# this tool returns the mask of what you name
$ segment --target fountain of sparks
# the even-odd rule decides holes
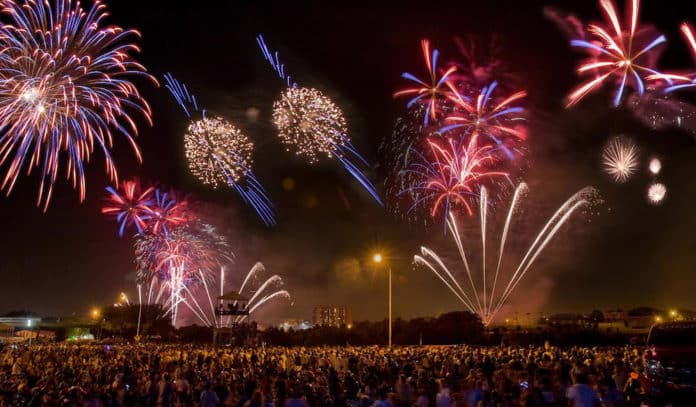
[[[565,201],[547,221],[528,248],[520,261],[506,273],[503,264],[503,257],[511,226],[522,199],[528,190],[526,183],[521,183],[514,192],[501,235],[496,265],[493,273],[486,271],[486,261],[487,221],[489,204],[486,189],[481,188],[480,213],[482,259],[480,272],[477,273],[466,252],[464,242],[455,215],[450,211],[447,223],[447,228],[455,243],[466,275],[466,281],[457,278],[456,273],[452,271],[438,254],[428,247],[421,247],[421,255],[414,255],[414,263],[432,271],[469,311],[478,315],[486,326],[490,325],[501,309],[506,303],[539,256],[558,232],[577,211],[590,206],[597,200],[597,191],[591,187],[583,188]]]

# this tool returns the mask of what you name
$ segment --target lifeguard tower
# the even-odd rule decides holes
[[[236,341],[237,337],[244,335],[240,328],[241,322],[246,319],[248,323],[249,313],[249,299],[236,292],[229,292],[218,297],[218,304],[215,310],[215,314],[217,321],[216,327],[213,332],[213,344],[228,344]]]

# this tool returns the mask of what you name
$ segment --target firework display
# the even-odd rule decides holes
[[[408,255],[432,286],[442,283],[468,312],[450,317],[488,328],[508,312],[513,296],[532,295],[519,285],[540,265],[542,256],[562,231],[601,199],[587,179],[599,180],[611,190],[610,221],[593,222],[607,228],[596,242],[597,258],[576,260],[586,270],[619,268],[632,245],[611,246],[626,236],[625,224],[653,240],[643,246],[664,249],[662,226],[675,224],[677,199],[687,199],[680,181],[688,178],[693,142],[684,132],[696,137],[695,70],[668,67],[659,62],[668,40],[658,26],[641,20],[641,0],[598,0],[597,22],[585,22],[575,15],[546,6],[544,15],[558,24],[566,38],[560,49],[577,55],[554,54],[545,28],[533,28],[508,42],[516,47],[503,52],[493,31],[510,33],[535,21],[527,11],[503,18],[487,10],[469,10],[486,21],[469,26],[448,45],[423,38],[409,50],[392,35],[373,42],[381,46],[359,48],[345,32],[316,42],[315,29],[297,28],[301,53],[294,61],[316,61],[324,57],[343,58],[326,66],[331,71],[299,80],[260,34],[255,39],[263,58],[249,65],[247,48],[233,43],[249,33],[222,36],[222,46],[179,28],[181,45],[154,52],[152,65],[169,63],[184,71],[198,66],[219,91],[222,108],[207,110],[187,85],[168,73],[153,75],[139,62],[141,33],[114,23],[104,0],[0,0],[0,189],[7,195],[23,195],[26,178],[37,178],[29,196],[42,211],[65,205],[58,191],[68,182],[68,196],[79,196],[80,206],[97,186],[96,204],[113,234],[105,272],[124,272],[123,281],[135,281],[139,305],[150,304],[158,319],[166,316],[177,329],[192,321],[217,334],[242,324],[238,338],[253,344],[282,337],[273,327],[261,335],[250,319],[273,306],[293,302],[286,281],[310,291],[318,284],[349,283],[324,292],[351,299],[350,288],[362,292],[383,275],[367,274],[364,259],[349,251],[372,239],[380,251],[372,266],[388,269],[389,347],[392,342],[392,260],[403,260],[402,248],[433,239]],[[139,83],[158,85],[162,77],[170,109],[178,112],[179,124],[165,106],[154,110],[157,126],[145,144],[138,137],[145,124],[154,127],[153,112]],[[112,331],[137,303],[119,288],[118,316],[93,314],[92,325]],[[690,53],[696,63],[696,31],[689,21],[681,23],[676,47],[664,60],[678,60],[672,52]],[[428,29],[430,38],[447,38],[444,29],[465,20],[441,16],[439,24],[414,27],[415,34]],[[361,323],[334,330],[319,329],[315,332],[367,341]],[[563,194],[558,202],[541,197],[535,207],[528,203],[529,189],[524,179],[547,188],[548,197]],[[531,314],[556,304],[542,295],[512,311]],[[403,276],[398,269],[397,284],[410,285],[400,293],[414,294],[424,276]],[[22,204],[8,208],[9,226],[18,229],[27,214]],[[103,161],[107,180],[87,179],[88,163]],[[344,99],[319,76],[355,86]],[[68,271],[82,253],[65,252],[55,273]],[[205,331],[178,332],[166,325],[165,339],[194,337]],[[187,17],[161,20],[156,27],[186,27]],[[397,16],[392,24],[418,21],[417,8]],[[552,282],[539,281],[533,288],[534,295],[552,292]],[[289,336],[288,344],[318,341],[313,334]],[[298,274],[268,272],[258,258]],[[204,193],[195,197],[179,187],[193,181]],[[279,28],[309,21],[291,14]],[[257,89],[263,77],[278,83],[275,88]],[[640,222],[646,210],[667,218]],[[36,222],[20,232],[37,236],[41,226]],[[141,148],[160,156],[144,165]],[[413,332],[402,331],[396,343],[412,342]],[[169,32],[155,32],[154,40],[175,41]],[[162,325],[156,320],[143,330],[146,338]],[[369,205],[346,193],[347,182]],[[354,37],[371,42],[374,29]],[[317,44],[332,44],[331,52],[317,52]],[[375,163],[365,148],[379,146]],[[482,24],[494,27],[481,34],[472,29]],[[496,26],[514,18],[521,20],[499,30]],[[273,193],[282,214],[278,228]],[[102,264],[87,257],[82,268]],[[183,137],[170,137],[175,124]],[[370,68],[354,73],[346,65]],[[604,284],[623,286],[619,278]],[[53,228],[70,224],[60,219]],[[103,282],[119,283],[112,275]],[[259,181],[268,173],[269,185]]]
[[[97,0],[86,13],[78,0],[32,1],[9,1],[1,3],[3,21],[0,27],[0,90],[0,164],[8,164],[1,186],[9,195],[22,171],[40,167],[41,175],[37,204],[47,209],[59,171],[65,171],[66,176],[79,192],[80,201],[85,200],[85,163],[91,159],[96,146],[104,155],[107,175],[115,182],[119,179],[110,150],[114,136],[112,129],[129,141],[139,161],[143,159],[134,138],[139,133],[131,113],[139,113],[150,123],[150,108],[132,80],[139,76],[154,80],[132,56],[140,50],[131,40],[140,36],[136,30],[125,30],[116,26],[103,26],[102,21],[107,14],[104,4]]]
[[[484,185],[505,187],[506,183],[498,182],[494,179],[508,180],[510,173],[523,166],[524,144],[527,138],[525,110],[519,103],[528,95],[526,91],[510,92],[495,79],[486,85],[479,84],[485,72],[498,72],[504,77],[511,77],[501,73],[499,60],[488,69],[471,60],[475,54],[472,46],[466,48],[459,40],[458,44],[465,58],[466,64],[454,60],[438,70],[439,50],[430,51],[430,41],[422,40],[422,47],[431,82],[430,86],[409,73],[402,76],[423,86],[399,91],[394,96],[414,95],[407,105],[408,112],[397,120],[392,137],[385,140],[380,148],[387,160],[388,175],[385,184],[392,197],[387,206],[394,212],[409,219],[418,219],[420,212],[427,213],[431,219],[440,218],[445,222],[452,203],[471,214],[471,204],[477,200],[480,188]],[[467,72],[465,66],[476,67],[476,72]],[[418,123],[413,119],[422,115],[426,118]]]
[[[426,247],[421,247],[421,255],[414,255],[414,263],[424,267],[433,272],[470,312],[478,314],[485,325],[491,324],[500,310],[506,303],[521,281],[530,270],[539,256],[560,230],[576,212],[591,205],[596,198],[597,191],[589,187],[582,189],[569,198],[546,222],[520,260],[507,273],[502,265],[505,249],[514,216],[527,189],[526,184],[521,183],[516,189],[512,198],[501,236],[494,272],[487,271],[487,259],[486,255],[487,241],[487,214],[488,206],[486,189],[482,187],[480,203],[480,217],[482,252],[482,262],[480,272],[476,273],[468,260],[466,246],[467,238],[461,234],[456,217],[453,213],[449,213],[447,226],[461,258],[463,269],[467,279],[461,282],[455,277],[455,273],[446,266],[446,262],[431,249]]]
[[[660,75],[655,66],[660,45],[666,42],[666,36],[659,34],[651,35],[650,30],[639,27],[638,22],[640,0],[628,0],[630,7],[628,28],[622,27],[615,6],[611,0],[600,0],[600,5],[610,26],[607,27],[596,24],[590,24],[586,33],[589,38],[573,39],[570,45],[584,50],[589,54],[588,59],[581,64],[577,70],[579,74],[592,76],[591,80],[580,85],[569,94],[567,102],[567,107],[573,106],[591,92],[606,84],[611,83],[617,86],[612,105],[617,106],[621,103],[626,87],[633,87],[640,96],[645,92],[645,81],[656,75]]]
[[[322,155],[338,160],[344,167],[381,206],[382,201],[372,183],[360,167],[369,165],[352,144],[347,134],[347,124],[342,110],[329,98],[316,89],[299,87],[294,83],[290,85],[289,75],[287,81],[288,88],[281,93],[281,97],[273,105],[273,121],[278,131],[279,138],[289,151],[294,150],[296,154],[307,159],[311,163],[316,163]],[[280,62],[276,52],[273,57],[261,35],[258,35],[257,41],[265,58],[282,79],[287,77],[283,66]]]
[[[616,183],[625,183],[636,171],[638,167],[638,149],[631,141],[620,137],[616,137],[610,141],[604,149],[602,156],[602,162],[605,172],[611,176]]]
[[[109,194],[101,212],[114,219],[120,224],[119,235],[123,236],[128,227],[135,226],[138,232],[135,236],[134,248],[139,296],[142,300],[141,287],[148,285],[147,304],[161,304],[165,310],[164,316],[169,316],[174,326],[181,322],[180,306],[184,306],[201,322],[208,326],[217,324],[210,290],[217,283],[222,291],[224,284],[224,268],[233,261],[233,256],[226,238],[218,233],[212,225],[201,222],[189,207],[188,201],[180,197],[173,191],[165,191],[160,188],[150,187],[143,189],[137,180],[123,181],[121,188],[108,187]],[[275,275],[256,288],[248,305],[250,313],[275,298],[290,298],[289,293],[282,289],[269,293],[270,288],[282,285],[282,279]],[[263,265],[256,265],[249,273],[240,288],[240,295],[247,286],[253,286],[259,271],[263,269]],[[207,298],[211,306],[210,314],[205,303]],[[220,273],[220,279],[216,280],[218,269]]]

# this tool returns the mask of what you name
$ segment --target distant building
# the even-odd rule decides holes
[[[314,308],[313,319],[314,326],[327,326],[340,327],[344,325],[348,326],[352,324],[352,319],[350,309],[345,306],[317,306]]]

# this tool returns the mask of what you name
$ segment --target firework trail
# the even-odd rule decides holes
[[[461,258],[464,273],[466,273],[466,282],[461,282],[434,251],[426,247],[421,247],[421,254],[414,256],[414,264],[425,267],[434,273],[468,310],[479,315],[486,326],[490,324],[532,266],[537,258],[561,228],[577,210],[590,205],[596,196],[596,190],[588,187],[579,191],[568,199],[547,221],[521,259],[514,267],[514,272],[503,273],[502,260],[511,225],[521,201],[527,190],[526,184],[522,183],[516,189],[511,202],[501,236],[495,272],[492,276],[486,272],[486,249],[487,199],[487,195],[483,187],[480,204],[482,249],[483,254],[481,272],[477,274],[470,264],[456,218],[450,211],[447,226]],[[504,286],[501,291],[498,286]]]
[[[690,74],[662,73],[658,73],[650,76],[648,79],[660,80],[668,83],[664,88],[664,92],[669,93],[678,90],[696,87],[696,74]],[[690,24],[685,22],[680,26],[680,30],[686,41],[691,51],[693,57],[696,59],[696,39],[693,28]]]
[[[411,73],[403,72],[402,77],[414,83],[414,87],[404,89],[395,93],[393,97],[410,96],[414,97],[408,101],[407,107],[409,108],[417,103],[421,103],[426,106],[424,118],[424,126],[428,125],[430,119],[435,120],[437,117],[440,100],[448,98],[449,90],[447,84],[448,77],[456,71],[456,67],[450,66],[438,79],[437,65],[439,54],[439,50],[435,49],[430,53],[430,42],[425,39],[421,41],[421,46],[429,76],[428,82],[419,79]]]
[[[278,52],[271,53],[262,35],[258,35],[256,39],[259,47],[260,48],[265,59],[278,75],[282,79],[286,81],[287,86],[293,88],[298,87],[296,83],[291,81],[291,76],[285,72],[285,66],[280,61]]]
[[[216,188],[220,185],[228,185],[238,192],[245,203],[249,205],[255,210],[266,226],[275,225],[275,215],[272,208],[272,204],[266,193],[264,188],[254,175],[251,169],[253,148],[252,142],[233,125],[220,117],[207,117],[205,109],[199,109],[196,98],[190,93],[185,85],[179,82],[170,74],[165,75],[166,86],[191,121],[185,136],[185,146],[188,163],[192,174],[205,184]]]
[[[472,213],[471,202],[478,198],[482,180],[498,177],[508,178],[508,173],[490,170],[498,160],[494,147],[490,145],[479,146],[478,138],[475,133],[466,143],[452,138],[442,139],[433,138],[427,141],[432,153],[428,157],[417,161],[409,171],[421,181],[402,193],[407,193],[418,197],[413,204],[411,210],[420,205],[428,205],[431,217],[437,217],[438,213],[443,213],[446,221],[447,214],[457,206],[463,207],[470,216]]]
[[[279,138],[288,151],[294,150],[297,155],[306,159],[311,163],[315,163],[323,156],[337,159],[343,166],[379,204],[383,204],[374,186],[360,167],[369,165],[353,145],[347,134],[347,122],[341,109],[329,98],[316,89],[300,87],[295,83],[290,85],[289,76],[285,73],[284,66],[279,60],[277,52],[272,55],[262,36],[258,35],[257,41],[264,56],[281,78],[287,78],[288,88],[283,91],[280,98],[273,105],[273,121],[278,130]]]
[[[450,204],[454,202],[472,214],[469,202],[477,200],[481,181],[502,176],[506,179],[509,172],[524,163],[520,158],[525,150],[522,144],[527,138],[525,110],[520,104],[527,95],[526,91],[510,92],[497,81],[488,81],[489,73],[495,72],[505,77],[501,61],[494,56],[495,49],[482,58],[471,40],[467,45],[460,39],[455,39],[465,62],[452,60],[443,68],[437,68],[439,52],[430,50],[430,42],[422,40],[423,50],[431,80],[430,86],[424,81],[415,80],[409,73],[403,76],[422,86],[397,92],[397,96],[409,94],[413,95],[405,115],[397,119],[391,138],[385,138],[379,149],[388,172],[385,181],[389,209],[410,220],[423,219],[425,224],[439,212],[446,221]],[[479,150],[480,160],[474,152]],[[428,211],[418,210],[427,207]]]
[[[119,236],[123,236],[126,228],[129,226],[135,226],[140,235],[147,229],[152,213],[151,207],[152,201],[153,187],[149,187],[143,191],[140,184],[136,179],[131,180],[126,180],[122,182],[121,188],[107,187],[108,196],[102,210],[102,214],[112,217],[120,224]]]
[[[452,85],[451,92],[448,96],[455,104],[456,111],[445,118],[445,122],[453,123],[440,129],[442,133],[457,129],[463,130],[468,134],[479,134],[490,139],[503,150],[509,159],[513,159],[514,155],[504,142],[506,138],[512,137],[518,140],[524,140],[527,132],[512,124],[525,120],[520,114],[524,112],[524,108],[512,105],[527,96],[526,91],[521,91],[499,101],[492,102],[492,94],[498,85],[494,80],[490,85],[483,87],[480,93],[474,98],[475,102],[463,95]]]
[[[639,159],[638,148],[629,140],[624,139],[620,137],[616,137],[610,141],[604,149],[602,156],[602,162],[605,172],[612,177],[615,182],[620,183],[626,182],[637,170],[639,163]]]
[[[654,67],[658,52],[658,46],[666,42],[666,38],[663,34],[650,36],[651,40],[642,41],[648,32],[638,26],[639,0],[629,0],[630,7],[628,29],[622,27],[614,5],[611,0],[600,0],[600,5],[610,27],[592,24],[587,29],[587,38],[571,40],[571,46],[583,49],[589,54],[588,59],[578,67],[577,72],[582,75],[591,74],[593,79],[580,85],[569,94],[567,101],[567,107],[573,106],[591,92],[609,82],[613,82],[618,86],[612,103],[615,107],[620,104],[626,87],[633,87],[640,96],[645,92],[645,80],[661,74]]]
[[[138,112],[152,125],[149,105],[141,96],[132,79],[141,76],[156,82],[131,55],[141,50],[130,40],[141,36],[136,30],[125,30],[117,26],[103,26],[102,20],[107,16],[106,5],[97,0],[86,13],[78,0],[32,1],[23,2],[7,0],[0,2],[1,12],[8,22],[0,25],[0,126],[0,164],[9,163],[1,186],[9,196],[23,168],[30,172],[36,167],[41,167],[41,176],[37,204],[47,210],[55,183],[62,165],[67,178],[79,192],[81,203],[85,198],[85,163],[91,159],[95,145],[104,153],[107,174],[114,183],[118,183],[117,170],[110,151],[113,141],[112,129],[128,140],[140,162],[142,158],[134,139],[138,130],[130,112]]]

